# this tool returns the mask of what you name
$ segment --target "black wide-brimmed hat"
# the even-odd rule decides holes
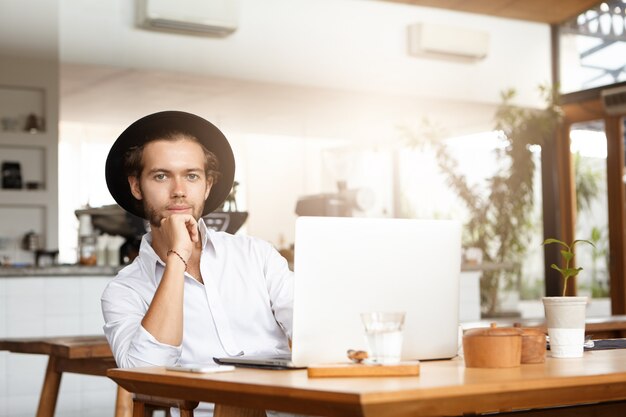
[[[221,131],[211,123],[196,115],[179,111],[164,111],[146,116],[134,122],[119,136],[111,148],[106,161],[105,173],[108,189],[115,200],[123,209],[139,217],[146,218],[143,207],[132,194],[124,166],[125,154],[130,148],[140,146],[147,142],[174,132],[178,132],[191,135],[198,139],[208,150],[215,154],[219,162],[220,178],[212,187],[209,195],[205,202],[203,216],[213,211],[219,207],[230,193],[234,181],[235,165],[234,156],[229,143]]]

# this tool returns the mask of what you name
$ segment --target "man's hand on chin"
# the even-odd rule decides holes
[[[167,250],[174,250],[188,260],[192,253],[194,244],[199,242],[199,238],[198,223],[191,214],[173,214],[162,219],[157,231],[164,245]]]

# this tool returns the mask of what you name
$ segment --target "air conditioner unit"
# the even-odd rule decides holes
[[[453,60],[472,61],[483,59],[487,56],[489,45],[489,33],[481,31],[451,26],[427,23],[418,23],[408,26],[408,53],[413,56],[422,57],[440,58]]]
[[[239,10],[239,0],[137,0],[137,24],[141,27],[153,30],[160,30],[187,34],[211,36],[227,36],[237,29]]]
[[[606,113],[610,115],[617,115],[626,114],[626,86],[612,88],[601,90],[601,97]]]

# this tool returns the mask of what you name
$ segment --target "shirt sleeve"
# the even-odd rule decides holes
[[[268,249],[264,271],[272,310],[276,320],[291,341],[292,335],[293,311],[294,276],[293,272],[289,270],[287,262],[285,258],[281,256],[275,248],[268,244]]]
[[[136,290],[120,282],[117,277],[106,288],[101,299],[101,303],[105,324],[103,329],[114,355],[117,365],[123,368],[146,366],[168,366],[175,365],[179,360],[182,350],[182,346],[174,346],[161,343],[148,332],[141,324],[142,319],[147,311],[149,304],[143,300]]]

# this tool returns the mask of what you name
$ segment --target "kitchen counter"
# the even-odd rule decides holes
[[[104,266],[65,265],[57,265],[59,266],[37,267],[0,267],[0,278],[7,277],[33,277],[56,276],[70,277],[73,276],[81,277],[88,276],[115,276],[119,270],[123,268],[123,266],[116,267]]]
[[[0,267],[0,278],[5,277],[31,277],[54,276],[115,276],[124,266],[113,267],[109,266],[95,266],[73,265],[55,265],[57,266],[39,267]],[[483,264],[463,264],[461,270],[463,272],[481,271],[501,269],[511,269],[513,264],[491,264],[485,263]]]

